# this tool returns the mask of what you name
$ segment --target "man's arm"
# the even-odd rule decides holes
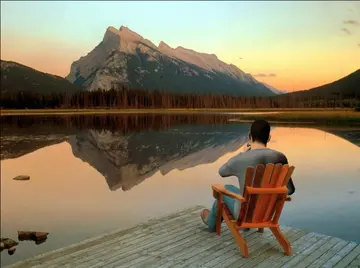
[[[219,171],[219,175],[222,177],[226,177],[233,176],[233,174],[229,165],[229,160],[228,162],[224,164],[224,165],[220,167]]]
[[[292,178],[290,178],[287,185],[288,191],[288,195],[292,195],[295,191],[295,188]],[[285,156],[284,163],[282,164],[286,165],[284,164],[288,164],[288,161],[285,155],[284,158]]]
[[[239,174],[239,169],[242,169],[244,165],[245,168],[244,171],[245,172],[247,166],[245,162],[246,158],[244,157],[245,151],[235,156],[229,160],[224,165],[220,167],[219,171],[219,175],[222,177],[224,177],[235,176]]]

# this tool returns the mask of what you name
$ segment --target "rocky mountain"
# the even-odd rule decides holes
[[[70,72],[67,78],[70,82],[84,87],[88,90],[119,88],[124,87],[142,89],[160,89],[186,93],[204,93],[258,96],[271,96],[275,93],[250,75],[245,73],[234,65],[225,63],[212,54],[200,53],[180,46],[174,49],[162,41],[158,46],[126,27],[122,26],[118,29],[108,26],[102,41],[91,51],[87,55],[72,63]]]
[[[202,125],[183,125],[157,132],[152,131],[136,132],[126,134],[119,132],[87,130],[72,137],[68,141],[72,148],[74,155],[83,161],[88,163],[104,176],[110,189],[114,191],[120,188],[124,191],[128,190],[158,172],[164,175],[175,169],[182,170],[202,164],[215,162],[218,158],[227,153],[235,151],[241,147],[247,140],[249,124],[227,124],[222,126]]]
[[[81,87],[75,85],[71,83],[67,80],[61,77],[54,75],[46,73],[41,72],[34,69],[15,62],[0,60],[1,70],[1,93],[3,94],[17,92],[35,92],[45,94],[49,94],[55,92],[73,92],[82,90]]]

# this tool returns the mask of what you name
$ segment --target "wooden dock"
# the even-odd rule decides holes
[[[340,239],[303,230],[287,227],[281,228],[285,235],[289,240],[293,249],[293,256],[286,256],[269,230],[265,229],[264,234],[252,229],[244,234],[249,246],[249,258],[243,258],[231,235],[224,224],[222,235],[217,237],[214,233],[209,233],[199,217],[201,207],[194,207],[175,214],[152,220],[129,229],[114,232],[67,247],[7,266],[7,268],[74,268],[117,267],[121,268],[132,267],[154,267],[158,268],[201,267],[256,267],[260,268],[289,267],[305,268],[326,267],[360,267],[360,245]]]

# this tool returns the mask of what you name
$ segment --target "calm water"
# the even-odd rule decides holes
[[[210,183],[238,183],[235,178],[221,178],[218,174],[218,168],[230,158],[240,152],[247,139],[249,124],[228,121],[236,115],[178,116],[126,116],[107,117],[84,116],[80,117],[2,117],[1,148],[1,236],[17,239],[17,230],[45,231],[50,233],[45,243],[36,246],[34,242],[20,242],[14,255],[9,256],[6,250],[1,253],[1,264],[6,265],[48,251],[53,250],[116,229],[129,227],[153,217],[175,212],[196,205],[210,206],[213,200]],[[293,178],[296,188],[292,202],[286,204],[280,222],[295,227],[304,228],[349,240],[360,242],[360,129],[319,129],[304,127],[285,127],[275,126],[272,130],[272,139],[269,146],[286,154],[290,163],[296,167]],[[13,181],[14,177],[21,174],[30,175],[30,181]]]

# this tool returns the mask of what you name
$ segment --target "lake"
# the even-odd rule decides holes
[[[196,205],[210,206],[213,202],[211,183],[237,184],[237,178],[220,178],[217,170],[230,158],[242,151],[242,147],[248,140],[249,123],[234,122],[236,115],[198,115],[136,115],[98,116],[21,116],[1,117],[1,236],[17,240],[17,230],[50,232],[47,241],[36,246],[34,242],[20,242],[14,255],[9,256],[5,249],[1,254],[1,265],[5,265],[65,246],[120,228],[127,228],[152,218],[175,212]],[[296,166],[293,177],[296,189],[292,202],[286,203],[280,220],[281,224],[306,229],[360,243],[360,128],[355,128],[290,125],[274,125],[271,132],[272,138],[268,146],[286,154],[290,164]],[[30,175],[30,181],[16,181],[12,179],[19,175]]]

